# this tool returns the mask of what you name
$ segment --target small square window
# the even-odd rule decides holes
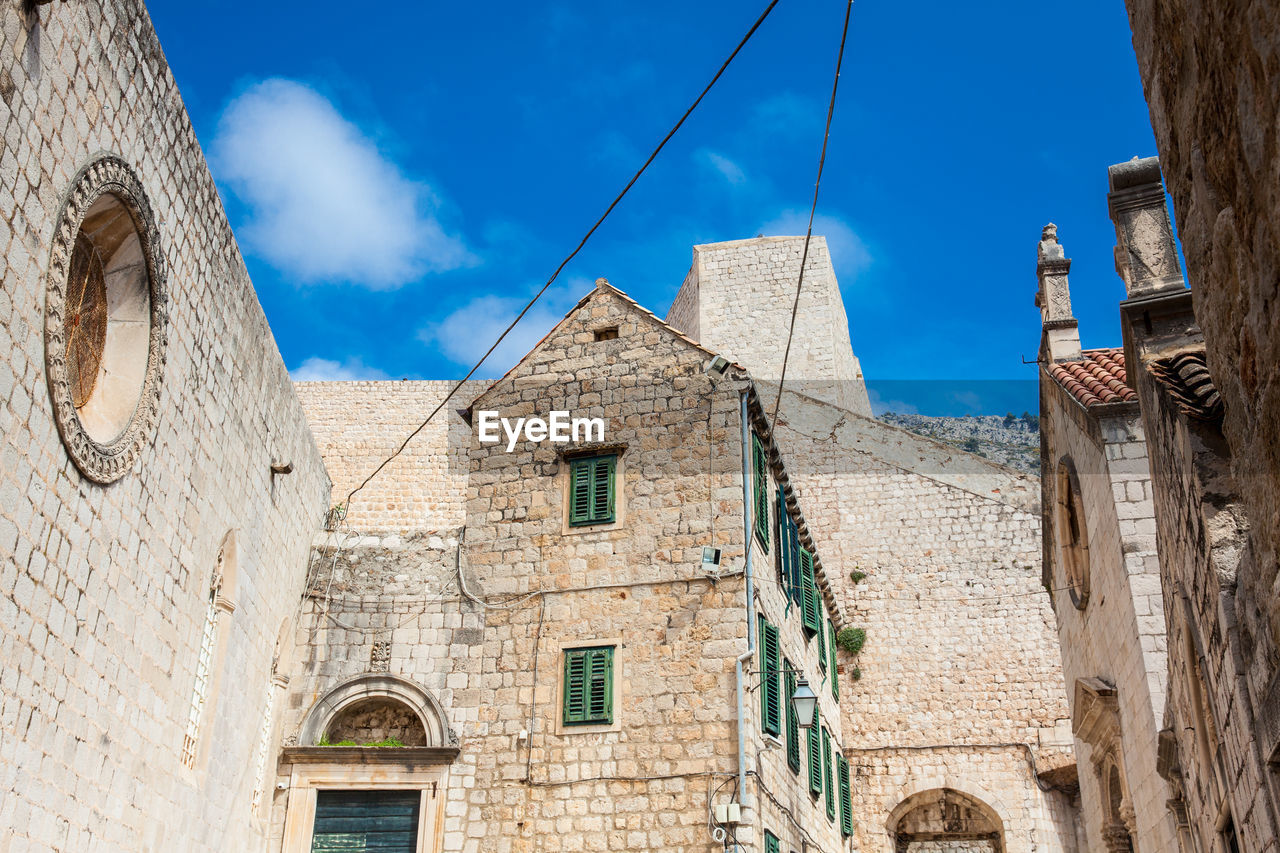
[[[611,725],[613,721],[613,671],[615,646],[567,649],[564,652],[563,721],[565,725]]]
[[[569,526],[580,526],[612,523],[615,519],[617,454],[575,458],[570,460],[569,493]]]
[[[614,326],[595,330],[593,339],[597,342],[613,340],[618,338],[618,327]]]

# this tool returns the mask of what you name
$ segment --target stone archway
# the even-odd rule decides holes
[[[918,792],[904,799],[891,813],[887,827],[896,853],[1005,853],[1003,822],[993,808],[973,795],[948,787],[939,787]]]
[[[315,746],[335,725],[345,727],[361,724],[352,718],[362,709],[385,720],[383,724],[402,732],[409,729],[402,718],[406,712],[411,713],[422,726],[421,741],[415,734],[413,746],[438,747],[457,746],[457,739],[449,725],[442,706],[430,692],[411,681],[383,673],[359,675],[334,687],[312,706],[302,724],[298,740],[300,746]]]

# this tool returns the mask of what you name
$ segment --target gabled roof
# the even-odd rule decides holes
[[[1086,408],[1107,404],[1137,401],[1136,391],[1128,381],[1123,348],[1105,348],[1083,351],[1081,360],[1052,363],[1046,369],[1046,373]]]
[[[697,350],[709,356],[719,355],[678,330],[641,305],[626,293],[603,278],[598,278],[595,283],[595,287],[580,299],[551,330],[546,333],[525,355],[502,376],[490,383],[482,392],[478,394],[467,408],[460,411],[464,418],[469,418],[474,405],[491,391],[494,387],[514,374],[544,342],[559,330],[567,321],[599,292],[609,293],[617,297],[646,319],[665,330]],[[745,369],[732,361],[730,366],[740,371]]]

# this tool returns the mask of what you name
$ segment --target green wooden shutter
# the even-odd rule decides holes
[[[400,790],[382,791],[321,790],[316,793],[315,819],[312,837],[311,853],[327,853],[341,851],[376,851],[380,853],[412,853],[417,850],[417,838],[421,792]]]
[[[769,549],[769,530],[767,489],[768,479],[768,467],[765,452],[759,438],[753,434],[752,439],[754,478],[754,495],[755,533],[765,551]]]
[[[819,660],[820,670],[825,673],[828,669],[828,658],[826,640],[825,615],[825,607],[821,605],[821,599],[819,599],[818,618],[817,623],[818,627],[816,633],[818,638],[819,652]]]
[[[796,688],[797,679],[791,663],[783,657],[783,664],[785,687],[784,693],[786,713],[786,747],[788,764],[792,771],[798,773],[801,766],[800,744],[798,723],[792,701]]]
[[[801,570],[803,621],[805,629],[812,633],[819,632],[820,626],[819,603],[820,599],[816,587],[812,558],[812,553],[802,548],[799,551],[799,561]]]
[[[565,650],[564,700],[563,719],[565,724],[612,724],[613,666],[614,647],[594,648]]]
[[[777,491],[777,499],[775,515],[778,537],[777,562],[780,587],[787,597],[791,597],[791,583],[793,574],[792,559],[792,552],[789,546],[791,523],[785,502],[785,492],[780,486]]]
[[[764,732],[777,736],[781,733],[781,700],[778,673],[780,653],[778,629],[760,615],[759,620],[761,687],[761,725]]]
[[[770,832],[767,829],[764,834],[765,844],[765,853],[780,853],[780,843],[778,838]]]
[[[841,835],[847,837],[852,835],[853,823],[849,766],[843,755],[838,753],[837,763],[839,779],[838,779],[840,803],[840,821]]]
[[[820,794],[822,790],[822,763],[819,730],[819,709],[815,707],[813,723],[807,732],[808,774],[810,793],[815,794]]]
[[[572,459],[571,465],[570,526],[610,523],[615,519],[616,455]]]
[[[832,696],[838,703],[839,697],[838,662],[835,626],[833,622],[828,622],[828,647],[830,658],[830,668]]]
[[[789,581],[789,594],[793,602],[799,607],[803,607],[803,586],[798,527],[793,519],[788,514],[786,521],[788,532],[788,546],[791,575]]]
[[[828,731],[824,728],[822,732],[823,776],[824,802],[826,814],[829,820],[835,822],[835,810],[834,769],[832,757],[830,736]]]

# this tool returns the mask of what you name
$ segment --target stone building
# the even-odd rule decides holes
[[[1179,850],[1174,821],[1166,805],[1172,793],[1157,770],[1158,745],[1164,712],[1167,672],[1166,633],[1150,469],[1140,407],[1127,373],[1124,349],[1082,350],[1077,323],[1072,313],[1068,277],[1070,265],[1053,225],[1048,225],[1038,246],[1038,304],[1042,318],[1040,398],[1043,508],[1043,582],[1054,608],[1061,647],[1063,672],[1071,702],[1073,735],[1082,770],[1079,775],[1082,821],[1090,850]]]
[[[442,383],[289,383],[144,7],[122,1],[33,7],[11,2],[0,13],[0,209],[5,270],[4,466],[0,466],[0,821],[8,848],[42,850],[311,850],[357,831],[412,850],[896,850],[1081,851],[1068,707],[1048,602],[1038,592],[1037,486],[1014,472],[872,420],[825,242],[813,243],[780,419],[770,417],[802,241],[775,237],[702,247],[665,323],[603,280],[504,378],[465,385],[423,432],[372,480],[370,474],[453,386]],[[556,411],[600,420],[567,441],[483,441],[487,413],[527,418]],[[816,694],[816,725],[802,730],[790,697],[802,678]]]
[[[1241,555],[1226,558],[1236,569],[1216,574],[1222,597],[1213,608],[1217,618],[1200,624],[1204,655],[1228,661],[1240,680],[1230,710],[1236,730],[1222,733],[1237,752],[1256,742],[1245,784],[1254,788],[1238,795],[1231,817],[1239,825],[1242,807],[1259,813],[1258,826],[1262,828],[1262,801],[1269,801],[1272,826],[1280,809],[1280,631],[1280,355],[1280,335],[1276,318],[1280,249],[1280,185],[1275,178],[1280,159],[1276,62],[1280,23],[1274,4],[1255,2],[1240,6],[1127,0],[1134,44],[1164,173],[1172,201],[1194,296],[1177,307],[1193,312],[1197,331],[1175,342],[1203,346],[1203,362],[1222,407],[1209,422],[1216,445],[1187,423],[1183,456],[1190,460],[1192,447],[1199,452],[1196,465],[1209,465],[1208,451],[1219,460],[1212,465],[1232,480],[1205,473],[1189,497],[1214,495],[1207,529],[1231,541],[1239,528]],[[1217,511],[1217,489],[1231,493],[1232,520]],[[1211,814],[1216,796],[1205,801],[1200,813]],[[1274,834],[1249,840],[1275,845]]]
[[[1050,225],[1040,245],[1038,304],[1042,311],[1042,452],[1045,478],[1045,571],[1057,612],[1065,676],[1074,680],[1073,709],[1078,753],[1098,769],[1096,798],[1081,777],[1085,830],[1116,850],[1267,851],[1277,848],[1276,772],[1272,716],[1276,643],[1269,626],[1276,599],[1267,589],[1251,502],[1266,474],[1250,473],[1233,447],[1226,424],[1229,405],[1210,370],[1207,342],[1193,308],[1193,293],[1183,279],[1157,159],[1136,159],[1110,168],[1108,205],[1116,229],[1116,267],[1128,295],[1120,306],[1124,349],[1080,351],[1066,278],[1069,265]]]
[[[268,739],[290,630],[302,591],[309,551],[329,502],[329,480],[235,244],[214,185],[145,11],[138,2],[59,4],[32,9],[11,1],[0,7],[0,252],[5,287],[0,292],[0,431],[5,437],[0,480],[0,848],[19,850],[261,850],[268,833],[263,794],[275,747]]]

